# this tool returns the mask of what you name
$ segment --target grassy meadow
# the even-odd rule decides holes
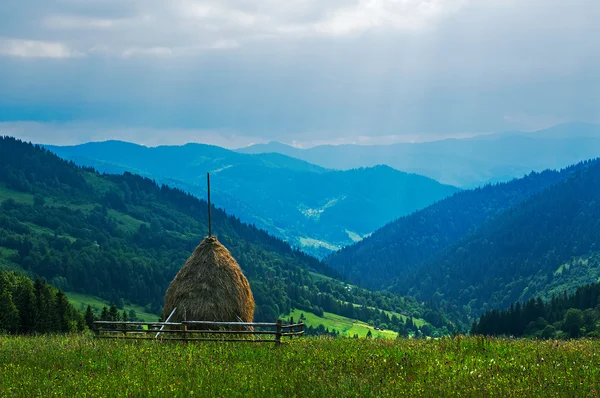
[[[96,316],[99,316],[103,307],[110,307],[110,303],[97,297],[74,292],[64,292],[72,305],[83,314],[89,304],[91,306]],[[142,321],[147,322],[155,322],[159,319],[159,315],[150,313],[145,311],[144,307],[133,304],[125,304],[124,307],[120,311],[124,310],[128,313],[133,309],[136,313],[136,317]]]
[[[97,340],[89,335],[47,337],[0,337],[0,395],[23,397],[46,396],[217,396],[281,396],[353,397],[390,396],[487,396],[491,397],[524,396],[552,397],[557,396],[600,396],[600,341],[586,340],[562,341],[540,341],[469,338],[447,338],[435,340],[338,339],[312,338],[298,339],[277,347],[271,344],[210,343],[196,344],[150,341]]]
[[[293,317],[296,322],[300,320],[301,315],[304,315],[302,322],[308,326],[316,327],[322,325],[330,330],[336,330],[344,337],[353,337],[356,333],[361,338],[365,337],[370,330],[373,337],[376,338],[380,337],[382,338],[395,339],[398,333],[390,330],[375,330],[373,326],[368,325],[367,323],[352,319],[324,311],[323,318],[309,312],[296,309],[290,312],[291,313],[282,317],[286,318]]]

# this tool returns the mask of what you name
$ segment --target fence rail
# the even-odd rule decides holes
[[[94,321],[94,332],[98,338],[113,339],[163,340],[188,341],[227,341],[261,343],[271,343],[282,344],[282,338],[291,338],[303,336],[305,332],[303,323],[285,324],[280,320],[275,323],[253,322],[222,322],[200,321],[164,322]],[[200,326],[205,326],[213,329],[195,329]]]

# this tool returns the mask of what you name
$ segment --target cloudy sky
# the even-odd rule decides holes
[[[39,142],[64,144],[116,138],[150,145],[204,142],[233,147],[274,140],[305,146],[318,144],[355,142],[366,144],[426,140],[508,130],[533,130],[568,121],[600,122],[600,1],[594,0],[138,0],[6,0],[0,7],[0,132]]]

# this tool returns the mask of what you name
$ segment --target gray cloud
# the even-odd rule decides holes
[[[600,83],[599,73],[600,2],[593,0],[339,0],[328,1],[298,0],[143,1],[24,0],[7,5],[0,18],[0,82],[6,94],[0,99],[0,121],[36,120],[42,122],[99,122],[121,130],[125,126],[186,131],[229,131],[255,139],[305,142],[362,140],[366,137],[431,137],[464,135],[507,129],[536,129],[557,121],[580,120],[598,122]]]

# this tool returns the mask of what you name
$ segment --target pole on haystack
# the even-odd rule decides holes
[[[211,215],[211,207],[210,188],[210,173],[207,173],[207,181],[208,201],[208,236],[211,237],[212,235]]]

